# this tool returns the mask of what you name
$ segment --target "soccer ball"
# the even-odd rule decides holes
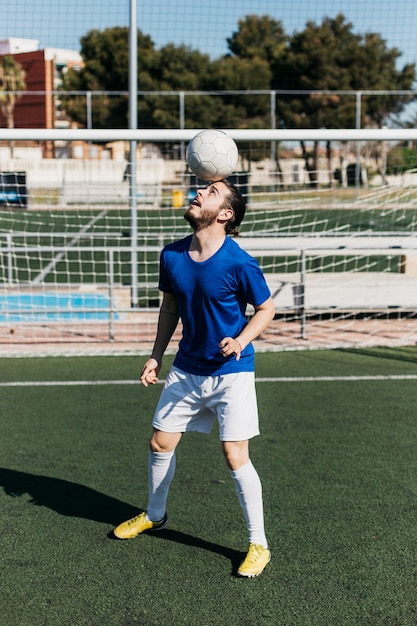
[[[238,150],[236,144],[232,138],[223,131],[219,130],[204,130],[194,136],[188,145],[186,156],[188,165],[191,170],[199,179],[210,182],[220,181],[228,177],[234,172],[238,158]]]

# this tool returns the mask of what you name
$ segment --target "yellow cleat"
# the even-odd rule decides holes
[[[239,567],[237,574],[242,577],[251,578],[260,575],[269,562],[271,558],[270,550],[261,545],[250,543],[247,555]]]
[[[120,539],[131,539],[144,532],[150,530],[160,530],[166,527],[167,521],[167,514],[160,521],[156,522],[149,520],[145,511],[137,516],[122,523],[114,529],[113,534]]]

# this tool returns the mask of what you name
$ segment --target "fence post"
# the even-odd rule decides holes
[[[301,328],[301,339],[307,339],[306,324],[305,296],[306,284],[306,257],[305,250],[301,250],[300,261],[300,300],[299,305]]]
[[[8,233],[6,236],[7,248],[8,248],[7,257],[7,274],[8,278],[7,278],[9,286],[10,285],[12,285],[13,281],[13,255],[12,251],[13,241],[13,237],[12,233]]]
[[[114,316],[115,312],[114,291],[114,254],[112,248],[108,252],[108,284],[109,306],[109,340],[114,342]]]
[[[138,305],[138,270],[137,266],[138,262],[137,245],[138,238],[137,191],[137,161],[136,157],[137,141],[130,140],[129,158],[130,166],[129,189],[130,227],[131,249],[131,307],[135,309]],[[133,130],[137,129],[138,125],[138,105],[137,101],[138,93],[138,45],[137,41],[138,37],[137,26],[137,0],[130,0],[129,37],[129,128]]]

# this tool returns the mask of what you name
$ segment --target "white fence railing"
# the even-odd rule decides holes
[[[298,271],[285,273],[265,273],[271,290],[277,315],[291,312],[299,320],[301,338],[308,338],[308,318],[311,314],[378,312],[403,311],[414,314],[417,310],[417,240],[413,237],[309,237],[281,239],[241,238],[237,240],[243,248],[262,261],[262,256],[298,256]],[[108,324],[108,340],[113,340],[115,324],[125,322],[136,314],[142,313],[146,307],[133,307],[119,296],[123,287],[116,277],[115,254],[126,253],[127,247],[75,246],[78,255],[102,253],[106,258],[106,275],[101,274],[100,282],[79,285],[72,283],[47,283],[37,280],[26,282],[16,282],[16,259],[28,252],[59,260],[74,249],[70,244],[63,246],[29,246],[14,245],[9,235],[0,250],[7,279],[0,288],[0,324],[14,323],[65,324],[69,326],[95,321]],[[403,268],[402,272],[330,272],[308,271],[306,263],[309,257],[320,258],[328,255],[354,256],[379,255],[400,256]],[[148,290],[157,292],[157,280],[155,277],[145,284],[139,284],[139,291]],[[135,252],[159,254],[160,246],[139,246]]]

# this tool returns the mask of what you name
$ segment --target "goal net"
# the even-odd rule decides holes
[[[191,232],[182,216],[200,184],[184,163],[187,143],[201,128],[223,128],[237,141],[239,163],[231,179],[247,199],[247,211],[237,242],[260,262],[274,298],[276,319],[257,342],[257,350],[374,345],[410,345],[417,341],[417,136],[413,84],[417,56],[411,24],[417,8],[409,1],[393,20],[381,4],[350,2],[300,3],[278,9],[276,1],[228,2],[118,2],[85,0],[78,13],[45,0],[38,3],[3,1],[0,16],[6,35],[0,46],[0,344],[34,349],[56,343],[67,351],[93,345],[148,351],[152,347],[159,305],[158,266],[162,246]],[[129,25],[134,18],[138,28],[137,69],[130,61]],[[337,56],[332,43],[338,38],[358,48],[350,59]],[[381,63],[375,74],[360,72],[362,82],[353,81],[356,68],[370,58]],[[312,64],[296,73],[307,45]],[[138,76],[137,99],[132,99],[132,68]],[[12,18],[19,9],[28,18],[17,27]],[[332,69],[345,67],[345,81]]]
[[[134,344],[154,322],[159,304],[158,261],[162,246],[189,233],[183,214],[199,184],[181,159],[174,158],[176,150],[154,142],[141,144],[142,157],[137,160],[135,197],[136,229],[132,234],[131,175],[128,161],[64,160],[19,161],[20,171],[7,174],[0,183],[3,202],[0,212],[0,335],[2,342],[128,342]],[[248,208],[237,242],[258,260],[264,271],[274,299],[277,318],[259,344],[267,349],[272,345],[286,347],[353,345],[408,344],[416,341],[417,275],[417,169],[379,175],[357,185],[356,175],[345,188],[334,177],[341,147],[334,141],[331,171],[325,156],[319,158],[317,176],[321,183],[313,186],[299,156],[280,155],[278,165],[270,159],[271,141],[257,142],[257,150],[266,154],[251,171],[242,169],[254,142],[242,142],[238,171],[231,177],[246,197]],[[348,152],[356,159],[358,142],[350,142]],[[372,158],[367,164],[361,156],[361,172],[372,169]],[[368,145],[363,141],[361,152],[365,153]]]

